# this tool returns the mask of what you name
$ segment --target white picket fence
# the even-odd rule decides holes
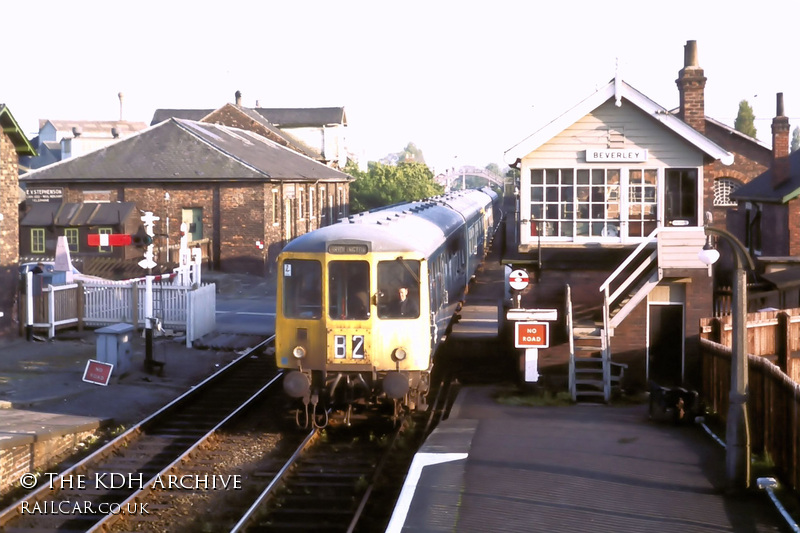
[[[120,323],[131,323],[137,328],[146,327],[145,298],[145,285],[144,281],[124,282],[84,281],[79,284],[75,283],[55,287],[51,286],[41,289],[48,303],[40,300],[47,308],[45,313],[38,313],[39,321],[33,320],[33,308],[36,304],[30,306],[29,322],[35,328],[47,328],[49,338],[55,337],[55,326],[81,322],[86,326],[97,327]],[[162,328],[185,331],[187,346],[204,335],[214,331],[216,324],[216,284],[205,284],[200,286],[184,285],[174,285],[170,282],[159,283],[155,282],[153,286],[153,314],[160,322]],[[77,305],[78,289],[83,286],[83,320],[76,316],[82,306]]]

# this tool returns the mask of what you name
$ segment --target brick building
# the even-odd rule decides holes
[[[577,324],[551,348],[540,353],[541,365],[562,365],[569,359],[571,337],[574,344],[585,343],[587,352],[607,350],[613,361],[628,365],[628,386],[643,387],[649,378],[665,384],[698,385],[698,318],[712,316],[712,271],[697,259],[705,240],[703,227],[706,212],[713,212],[714,226],[725,227],[728,210],[737,203],[729,195],[769,168],[772,155],[769,147],[705,115],[705,73],[698,63],[696,42],[688,41],[684,53],[684,66],[677,78],[680,107],[673,111],[661,106],[617,77],[574,107],[506,152],[506,161],[520,170],[516,251],[506,262],[535,270],[538,280],[523,296],[524,308],[556,307],[565,327],[567,285]]]
[[[783,93],[778,93],[776,101],[776,114],[772,122],[773,149],[770,167],[746,185],[733,193],[732,197],[740,203],[740,207],[732,215],[728,225],[729,229],[743,236],[742,240],[752,253],[764,258],[793,256],[796,262],[800,261],[800,150],[790,154],[789,148],[790,140],[789,118],[784,115]]]
[[[167,242],[179,243],[181,223],[186,223],[190,241],[206,243],[214,267],[229,272],[266,273],[284,244],[296,236],[336,221],[348,213],[350,176],[313,160],[253,131],[212,124],[172,118],[108,147],[28,173],[20,178],[32,195],[39,189],[63,188],[62,202],[133,202],[140,211],[151,211],[160,218],[161,227],[156,227],[156,247],[164,250]],[[165,261],[163,253],[156,262]]]
[[[12,313],[18,280],[19,246],[19,207],[22,197],[18,179],[19,169],[19,156],[35,155],[35,151],[5,104],[0,104],[0,176],[0,333],[12,327]]]

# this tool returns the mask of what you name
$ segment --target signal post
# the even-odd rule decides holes
[[[524,269],[514,269],[509,275],[507,281],[512,294],[513,307],[507,311],[507,320],[514,322],[514,334],[515,348],[524,350],[524,382],[537,382],[539,378],[538,365],[538,349],[548,348],[550,344],[550,322],[556,321],[558,317],[557,309],[526,309],[521,307],[521,293],[529,284],[529,275]]]

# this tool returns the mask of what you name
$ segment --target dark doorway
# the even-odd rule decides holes
[[[650,314],[649,337],[650,341],[649,356],[649,379],[663,386],[677,386],[682,384],[682,365],[684,336],[683,327],[683,305],[650,305]]]
[[[667,169],[665,177],[665,216],[667,225],[674,226],[697,226],[697,169]]]

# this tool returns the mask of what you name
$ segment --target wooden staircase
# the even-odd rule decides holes
[[[627,365],[612,361],[611,341],[616,327],[644,300],[670,269],[709,268],[697,259],[697,251],[701,249],[704,241],[704,231],[702,227],[693,228],[656,228],[607,279],[599,289],[603,294],[603,303],[600,317],[573,310],[570,287],[566,288],[567,325],[570,344],[569,384],[573,400],[602,397],[605,402],[610,401],[612,391],[619,388]]]

